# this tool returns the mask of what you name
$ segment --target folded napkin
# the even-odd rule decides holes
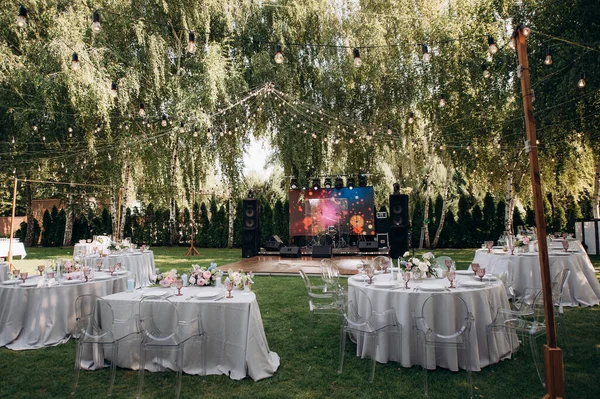
[[[47,287],[52,287],[57,285],[59,284],[57,280],[54,278],[53,278],[49,280],[47,284],[49,286]]]
[[[37,288],[39,288],[43,287],[47,285],[47,282],[45,278],[43,277],[38,279]]]

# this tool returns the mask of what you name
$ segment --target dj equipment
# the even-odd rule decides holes
[[[378,243],[379,242],[373,241],[359,241],[358,245],[360,253],[361,252],[377,252],[379,248]]]

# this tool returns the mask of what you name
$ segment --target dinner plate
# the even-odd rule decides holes
[[[459,275],[474,275],[474,272],[470,270],[456,270],[456,274]]]
[[[381,288],[390,288],[394,287],[396,283],[393,281],[389,280],[387,281],[375,281],[373,284],[374,287]]]
[[[550,255],[553,256],[570,256],[573,254],[566,252],[551,252]]]
[[[82,280],[77,279],[75,280],[64,280],[60,283],[64,285],[65,284],[74,284],[81,283],[84,281]]]
[[[222,294],[222,292],[220,288],[212,287],[200,287],[194,295],[198,298],[209,298],[218,296]]]
[[[19,279],[13,279],[11,280],[6,280],[2,282],[2,284],[9,285],[14,284],[16,284],[22,281]]]
[[[497,277],[492,275],[489,276],[485,275],[487,276],[483,277],[484,282],[487,281],[497,281],[498,278]],[[479,277],[475,276],[473,276],[473,280],[476,281],[480,281]]]
[[[111,278],[111,276],[109,275],[95,275],[93,279],[96,280],[106,280]]]
[[[445,291],[446,288],[444,286],[430,285],[422,285],[417,288],[422,291],[433,292],[440,292]]]
[[[37,287],[38,283],[37,281],[30,281],[20,284],[21,287]]]
[[[486,286],[486,283],[484,282],[476,281],[472,281],[466,280],[468,281],[461,281],[460,284],[461,286],[469,288],[478,288]]]
[[[526,253],[522,253],[519,255],[524,256],[539,256],[539,253],[535,252],[524,252]]]
[[[170,294],[171,293],[167,291],[153,290],[147,290],[149,291],[144,291],[142,292],[142,296],[146,297],[149,296],[166,296]]]

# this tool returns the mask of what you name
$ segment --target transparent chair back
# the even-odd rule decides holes
[[[391,259],[385,256],[378,256],[373,259],[373,263],[372,264],[376,271],[379,270],[383,270],[387,268],[389,268],[391,260]]]
[[[179,315],[176,307],[169,299],[162,296],[146,296],[141,299],[139,314],[140,331],[143,335],[143,339],[150,339],[154,341],[164,341],[176,338],[179,326]]]
[[[454,262],[451,257],[447,256],[439,256],[441,257],[437,257],[435,261],[437,268],[440,268],[445,271],[448,269],[447,260],[450,264],[450,266],[452,266]]]

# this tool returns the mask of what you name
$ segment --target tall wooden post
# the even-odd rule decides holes
[[[117,213],[118,213],[117,220],[117,225],[116,240],[114,241],[118,242],[119,240],[120,235],[121,215],[121,209],[123,193],[123,188],[122,186],[119,190],[118,204]]]
[[[13,245],[13,241],[15,217],[16,202],[17,192],[18,180],[15,176],[14,180],[14,184],[12,204],[11,226],[10,229],[9,242],[8,259],[9,269],[12,271],[15,267],[12,261],[13,257],[12,251]]]
[[[543,203],[536,137],[536,130],[532,102],[530,83],[530,74],[528,62],[526,39],[522,28],[518,26],[516,33],[518,57],[520,66],[522,72],[521,83],[527,139],[526,147],[529,152],[530,168],[539,253],[539,258],[546,325],[546,332],[547,342],[544,346],[545,380],[547,393],[543,398],[564,398],[564,372],[562,351],[557,346],[556,331],[549,265],[548,250],[546,235],[546,224],[544,216]]]

